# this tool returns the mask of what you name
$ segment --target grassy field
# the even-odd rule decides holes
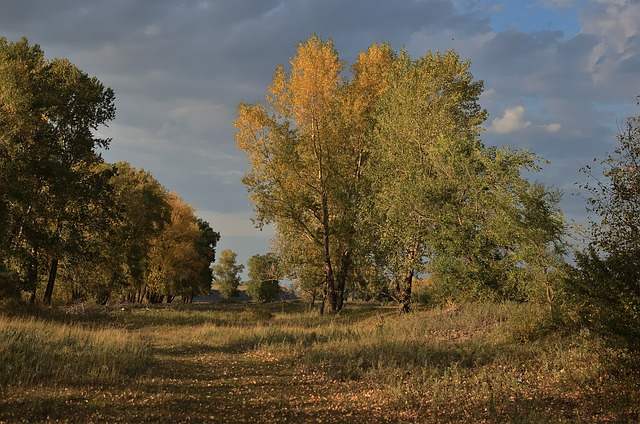
[[[0,315],[0,422],[408,422],[503,422],[526,423],[569,422],[635,422],[639,421],[640,377],[634,367],[618,365],[634,359],[606,347],[588,330],[560,330],[549,321],[540,307],[527,304],[474,304],[418,311],[409,315],[399,315],[394,308],[351,303],[337,316],[323,316],[307,311],[301,303],[213,304],[146,307],[102,307],[81,304],[67,309],[11,310]]]

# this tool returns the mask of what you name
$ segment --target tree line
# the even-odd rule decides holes
[[[38,290],[43,287],[42,302],[50,304],[57,280],[64,285],[70,300],[89,299],[102,303],[112,299],[133,302],[171,302],[176,295],[186,302],[209,288],[212,280],[210,265],[215,260],[215,248],[220,236],[207,222],[196,217],[193,208],[176,194],[168,191],[149,172],[124,162],[110,164],[105,162],[97,150],[109,148],[110,139],[97,137],[94,132],[115,118],[115,93],[65,59],[46,60],[39,45],[29,45],[26,38],[14,43],[0,37],[0,297],[19,297],[22,292],[29,293],[30,301],[35,302]]]

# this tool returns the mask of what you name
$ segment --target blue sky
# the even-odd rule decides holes
[[[579,4],[585,5],[586,1],[532,1],[519,1],[495,1],[487,2],[491,19],[491,27],[494,32],[498,32],[517,27],[521,32],[529,32],[549,30],[554,31],[562,31],[566,40],[580,32]]]
[[[585,180],[578,168],[614,150],[617,125],[630,115],[637,115],[636,96],[640,94],[640,0],[544,0],[522,1],[472,0],[218,0],[207,1],[77,0],[0,0],[0,35],[14,41],[25,35],[32,43],[40,44],[48,57],[66,57],[90,75],[94,75],[116,92],[117,118],[109,127],[100,129],[101,134],[114,138],[110,149],[103,154],[108,161],[127,161],[152,172],[169,190],[176,191],[223,235],[218,249],[233,248],[243,263],[252,254],[268,252],[271,230],[255,230],[250,220],[253,212],[240,178],[247,169],[245,157],[235,147],[232,123],[238,101],[262,101],[276,65],[286,64],[295,53],[295,45],[313,33],[332,39],[342,58],[352,64],[357,53],[375,42],[390,42],[395,49],[406,48],[415,58],[431,50],[457,50],[462,58],[472,60],[471,72],[486,85],[480,102],[490,113],[482,139],[486,145],[511,145],[530,149],[550,161],[535,178],[564,191],[562,207],[569,222],[586,223],[585,203],[576,193],[576,183]]]

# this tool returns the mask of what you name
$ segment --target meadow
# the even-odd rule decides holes
[[[322,316],[296,301],[267,304],[232,303],[144,306],[102,306],[83,304],[70,307],[4,307],[0,316],[0,422],[407,422],[501,422],[534,423],[561,422],[635,422],[639,421],[640,381],[636,359],[604,344],[596,335],[578,326],[560,325],[549,317],[542,306],[526,303],[490,303],[452,304],[401,315],[394,306],[350,302],[340,314]]]

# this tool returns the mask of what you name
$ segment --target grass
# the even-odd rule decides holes
[[[529,304],[473,304],[422,310],[409,315],[398,315],[393,308],[352,303],[336,316],[320,316],[298,303],[226,304],[107,308],[93,306],[38,310],[39,320],[24,312],[0,319],[0,355],[2,362],[0,421],[127,422],[133,421],[260,422],[572,422],[631,422],[639,420],[640,386],[637,369],[620,366],[625,352],[611,350],[587,330],[569,330],[549,321],[541,307]]]
[[[119,383],[136,376],[148,369],[151,358],[150,344],[139,335],[133,335],[126,331],[111,329],[90,329],[45,322],[33,318],[25,319],[0,318],[0,390],[6,390],[10,387],[32,386],[36,384],[81,383]]]

